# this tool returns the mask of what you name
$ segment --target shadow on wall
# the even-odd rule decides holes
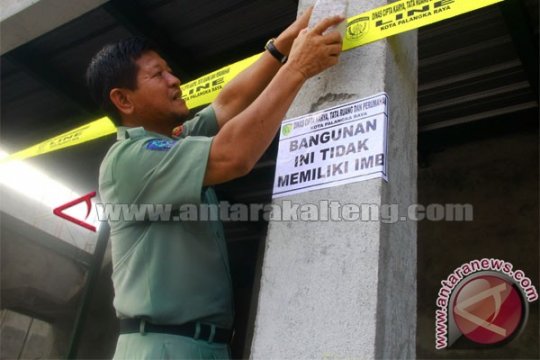
[[[539,216],[538,193],[538,130],[531,132],[523,132],[457,145],[438,153],[431,154],[429,166],[418,171],[419,204],[468,203],[474,205],[474,222],[435,222],[423,221],[418,224],[418,311],[417,358],[422,359],[448,359],[452,358],[497,359],[505,358],[538,359],[540,354],[538,337],[539,329],[538,301],[531,304],[529,318],[521,335],[504,346],[475,349],[435,349],[435,316],[437,295],[443,280],[462,264],[476,259],[489,258],[501,259],[512,263],[515,269],[522,269],[538,290],[539,238],[538,222]]]

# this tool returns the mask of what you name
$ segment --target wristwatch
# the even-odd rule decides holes
[[[265,46],[265,49],[269,51],[270,54],[274,57],[282,64],[283,64],[287,61],[288,57],[288,56],[283,54],[278,50],[274,44],[275,38],[269,39]]]

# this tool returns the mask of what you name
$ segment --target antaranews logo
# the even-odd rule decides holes
[[[81,203],[85,203],[87,212],[86,213],[85,220],[88,219],[91,212],[92,206],[91,199],[96,196],[96,192],[94,191],[58,207],[53,209],[53,212],[55,215],[87,229],[95,233],[97,230],[95,226],[84,221],[84,220],[78,219],[64,212],[64,211],[77,205]]]
[[[473,348],[484,346],[502,345],[517,337],[526,324],[528,313],[528,303],[538,300],[538,293],[531,280],[520,270],[513,270],[513,264],[503,260],[485,258],[480,260],[473,260],[462,265],[449,275],[446,280],[441,281],[442,288],[438,292],[435,330],[436,334],[436,348],[441,349],[456,346],[459,339],[460,347]]]

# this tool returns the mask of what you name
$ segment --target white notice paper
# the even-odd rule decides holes
[[[273,191],[273,198],[341,185],[381,177],[387,181],[387,137],[388,115],[388,97],[386,93],[381,93],[374,96],[284,121],[281,126],[279,145]]]

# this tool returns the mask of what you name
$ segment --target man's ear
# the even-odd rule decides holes
[[[134,109],[134,105],[129,97],[128,90],[120,88],[115,88],[110,91],[109,96],[111,101],[117,108],[120,113],[125,115],[129,115],[133,113]]]

